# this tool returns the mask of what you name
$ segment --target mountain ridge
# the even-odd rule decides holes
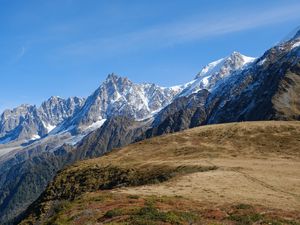
[[[38,139],[46,135],[56,126],[60,123],[67,118],[71,116],[80,108],[84,101],[84,99],[76,97],[71,97],[67,99],[60,98],[55,96],[52,96],[38,107],[34,105],[25,104],[15,108],[11,110],[6,110],[2,113],[0,123],[0,143],[2,141],[5,145],[5,140],[9,139],[11,141],[25,141],[25,142]]]
[[[120,77],[113,73],[108,75],[104,82],[87,98],[71,97],[67,99],[60,98],[59,96],[53,96],[41,103],[41,106],[34,110],[37,116],[32,116],[30,112],[25,112],[38,121],[30,123],[35,127],[27,134],[23,135],[17,131],[11,134],[7,133],[4,129],[0,130],[0,143],[5,144],[11,141],[33,141],[49,134],[53,134],[62,132],[66,130],[70,130],[74,133],[80,133],[81,127],[86,127],[112,116],[123,115],[142,120],[158,112],[169,104],[176,98],[190,95],[204,89],[210,89],[220,80],[229,75],[233,72],[242,69],[246,65],[254,61],[254,58],[245,56],[237,52],[234,52],[229,56],[213,62],[204,67],[192,81],[182,85],[167,87],[163,87],[150,83],[135,84],[126,77]],[[21,106],[11,110],[5,110],[2,114],[0,123],[11,123],[5,120],[4,116],[8,111],[13,112],[23,107]],[[11,117],[18,116],[17,114],[12,114]],[[25,129],[31,125],[24,125]],[[53,112],[55,110],[60,112]]]

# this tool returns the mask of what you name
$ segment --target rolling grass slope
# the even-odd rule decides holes
[[[27,211],[21,224],[33,224],[38,221],[42,224],[300,224],[300,122],[270,122],[251,122],[223,124],[199,127],[181,132],[145,140],[114,151],[99,158],[79,162],[72,166],[60,172],[42,195]]]

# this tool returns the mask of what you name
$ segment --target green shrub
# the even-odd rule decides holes
[[[107,211],[104,215],[104,217],[109,218],[118,217],[116,216],[121,216],[122,214],[122,210],[120,209],[114,209]]]
[[[131,199],[138,199],[141,198],[137,195],[129,195],[128,198]]]
[[[239,209],[252,209],[254,208],[250,205],[241,203],[241,204],[236,205],[236,207],[234,208]]]
[[[252,225],[254,221],[255,222],[256,222],[264,218],[263,217],[263,216],[259,214],[255,213],[254,214],[242,215],[235,215],[237,214],[230,215],[230,217],[229,218],[234,221],[238,222],[239,225]]]

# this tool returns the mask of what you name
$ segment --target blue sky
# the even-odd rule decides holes
[[[191,80],[203,66],[212,61],[228,55],[235,50],[250,56],[260,56],[264,51],[284,38],[293,30],[300,25],[300,0],[225,0],[130,0],[126,1],[76,0],[0,0],[0,74],[1,79],[0,98],[0,112],[5,108],[14,107],[22,103],[39,104],[52,95],[65,97],[77,95],[86,96],[92,93],[106,77],[108,73],[114,72],[119,75],[126,76],[134,82],[152,82],[164,86],[176,85]]]

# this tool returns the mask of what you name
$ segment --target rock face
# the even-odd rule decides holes
[[[115,148],[118,148],[129,144],[136,141],[138,137],[140,137],[151,124],[150,121],[152,120],[140,121],[136,121],[130,118],[122,116],[118,116],[116,117],[112,117],[106,121],[102,127],[94,131],[87,136],[78,144],[73,152],[73,156],[76,157],[76,160],[96,157],[105,153]]]
[[[206,107],[208,116],[206,123],[210,124],[217,123],[239,121],[264,120],[299,120],[300,110],[299,104],[300,72],[300,39],[297,37],[270,49],[260,58],[244,70],[234,74],[223,81],[213,90],[207,101]]]
[[[72,98],[64,99],[57,97],[50,97],[47,101],[43,102],[39,108],[35,106],[27,105],[22,105],[12,110],[6,110],[2,113],[0,121],[0,143],[4,144],[13,141],[22,141],[24,142],[38,139],[46,135],[54,128],[63,121],[71,116],[79,110],[82,106],[84,102],[84,99],[76,97]]]
[[[155,136],[178,131],[202,125],[238,121],[267,120],[300,120],[300,35],[299,31],[293,38],[270,49],[262,57],[255,59],[247,57],[235,52],[228,57],[209,64],[201,71],[193,81],[180,86],[165,88],[152,84],[135,84],[127,79],[113,74],[109,75],[102,85],[90,96],[86,99],[74,98],[64,100],[57,97],[52,97],[38,108],[35,106],[23,105],[13,110],[7,110],[1,115],[0,126],[0,142],[4,143],[17,140],[40,139],[23,147],[0,156],[0,224],[10,221],[36,199],[58,170],[78,160],[100,156],[111,149],[123,146],[136,141]],[[31,181],[34,185],[35,190],[27,189]]]
[[[41,123],[38,118],[37,120],[38,111],[35,106],[25,105],[21,105],[21,106],[12,110],[5,110],[1,116],[0,127],[1,136],[0,142],[4,143],[12,141],[12,140],[28,138],[29,139],[37,139],[38,135],[42,135],[46,133],[46,130]]]
[[[74,98],[63,99],[59,97],[51,97],[51,98],[44,102],[42,104],[39,111],[40,111],[40,115],[45,123],[46,128],[48,128],[48,132],[49,132],[56,126],[62,122],[66,119],[74,115],[83,105],[85,101],[83,98],[73,97]]]
[[[170,103],[178,93],[181,90],[170,88],[166,88],[160,87],[154,84],[135,84],[126,78],[117,76],[114,74],[110,74],[104,82],[92,95],[88,97],[83,107],[74,117],[67,121],[62,126],[62,130],[72,126],[79,127],[85,127],[104,119],[114,116],[124,116],[139,120],[149,117],[152,113],[161,109]]]
[[[169,105],[157,114],[154,121],[149,129],[144,134],[143,138],[147,138],[164,134],[171,133],[194,127],[201,125],[207,118],[206,114],[205,107],[206,100],[210,92],[204,89],[197,93],[187,96],[181,97],[176,99]]]

